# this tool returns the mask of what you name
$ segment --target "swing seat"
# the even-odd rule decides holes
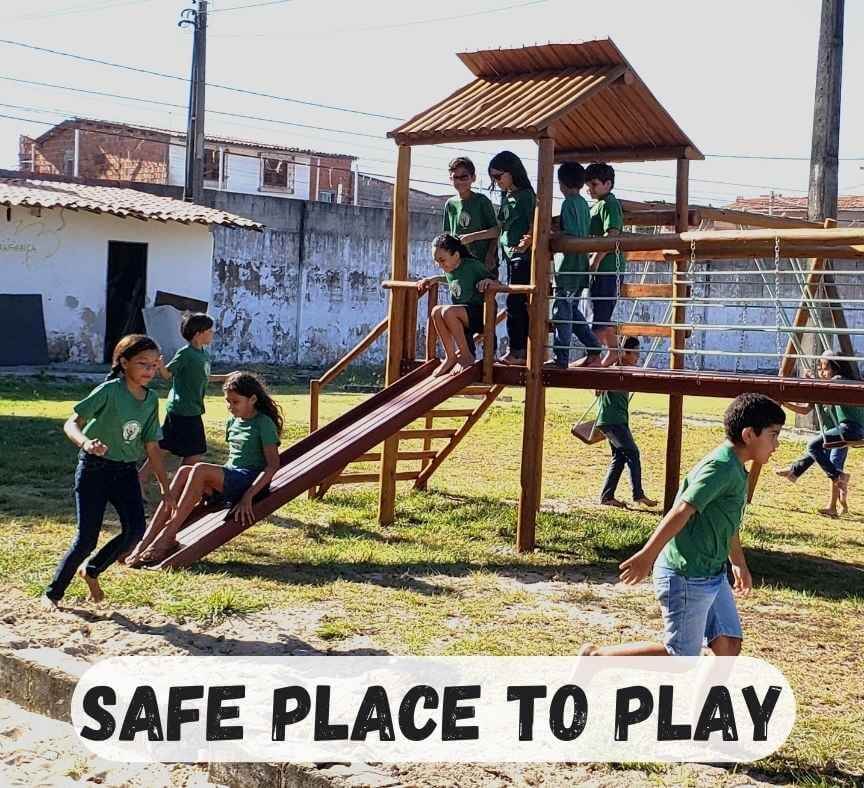
[[[576,423],[571,428],[571,434],[582,442],[588,445],[599,443],[606,439],[602,431],[595,428],[595,423],[592,419],[592,421]]]
[[[839,440],[832,440],[830,441],[823,441],[824,448],[829,449],[846,447],[847,448],[859,448],[864,447],[864,440],[849,441]]]

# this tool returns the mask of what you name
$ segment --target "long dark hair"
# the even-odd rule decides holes
[[[820,355],[822,360],[828,363],[833,376],[838,376],[844,379],[851,380],[858,379],[851,362],[838,358],[834,351],[826,351]]]
[[[458,252],[463,260],[472,257],[471,253],[465,245],[455,236],[449,233],[444,233],[435,237],[433,241],[433,249],[436,250],[442,248],[451,254]]]
[[[281,436],[284,424],[282,409],[273,399],[267,390],[262,380],[254,373],[242,371],[230,373],[222,388],[226,392],[230,391],[245,397],[256,396],[255,410],[269,417],[275,424],[277,428],[277,433]]]
[[[158,345],[151,337],[141,334],[130,334],[121,338],[115,346],[112,356],[112,367],[105,380],[116,379],[124,374],[122,359],[129,361],[138,354],[149,351],[161,351]]]
[[[517,155],[510,151],[505,150],[500,152],[493,157],[489,163],[487,170],[490,174],[493,169],[509,173],[513,180],[514,186],[518,189],[528,189],[534,192],[534,189],[530,181],[526,170],[521,160]],[[492,184],[492,188],[494,188],[495,183],[493,179]]]

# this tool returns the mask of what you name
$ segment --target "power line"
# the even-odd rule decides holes
[[[250,8],[254,8],[284,4],[289,2],[293,2],[293,0],[266,0],[265,2],[261,2],[224,8],[214,9],[209,10],[207,14],[211,14],[239,10]]]
[[[33,21],[71,15],[74,15],[113,9],[125,6],[142,4],[146,2],[152,2],[155,0],[123,0],[120,2],[101,3],[97,5],[80,6],[73,8],[61,9],[46,13],[33,14],[26,16],[5,17],[0,21],[7,22],[22,22]]]

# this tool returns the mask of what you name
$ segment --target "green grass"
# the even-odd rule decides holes
[[[176,619],[205,621],[267,609],[327,608],[313,633],[336,653],[360,636],[378,649],[397,654],[573,654],[586,639],[611,642],[658,636],[660,617],[648,585],[630,591],[613,586],[617,564],[641,545],[658,521],[655,513],[601,509],[595,503],[607,462],[607,445],[585,446],[569,437],[568,427],[592,401],[588,392],[549,391],[544,464],[544,507],[538,519],[538,551],[520,556],[513,550],[519,480],[522,391],[506,390],[511,401],[498,402],[433,478],[428,493],[412,493],[408,484],[400,485],[395,525],[383,530],[377,525],[374,487],[335,487],[322,502],[298,498],[190,570],[169,573],[110,571],[103,576],[106,593],[119,604],[152,608]],[[864,664],[860,644],[864,611],[864,519],[854,490],[864,468],[864,452],[850,453],[853,513],[839,521],[816,515],[827,493],[827,482],[816,468],[794,486],[767,471],[745,520],[743,537],[758,590],[741,604],[746,653],[766,659],[783,671],[797,694],[798,723],[783,750],[752,767],[753,771],[810,785],[852,785],[864,771]],[[0,455],[0,573],[12,587],[34,595],[40,592],[74,533],[74,511],[71,489],[76,450],[62,436],[62,423],[89,385],[0,380],[0,422],[5,450]],[[665,398],[638,394],[631,406],[649,496],[662,497],[665,450]],[[718,420],[726,402],[687,397],[683,466],[690,466],[723,438]],[[306,392],[298,386],[275,387],[286,416],[288,442],[305,434],[308,406]],[[214,389],[205,419],[213,458],[223,458],[224,407]],[[322,423],[361,401],[364,395],[327,394],[321,404]],[[775,462],[786,463],[802,450],[800,439],[785,435]],[[72,599],[84,595],[78,579],[69,590]],[[118,527],[110,512],[105,533]],[[626,475],[619,492],[629,497]]]

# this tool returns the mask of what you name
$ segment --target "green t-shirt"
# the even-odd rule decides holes
[[[535,195],[532,189],[525,188],[515,192],[504,192],[498,212],[498,221],[502,228],[499,243],[506,259],[511,259],[513,255],[513,248],[518,246],[523,237],[528,233],[533,221],[535,205]]]
[[[849,421],[864,425],[864,407],[845,405],[834,405],[834,414],[838,422]]]
[[[594,202],[590,210],[590,235],[596,237],[604,237],[611,229],[616,229],[620,232],[623,228],[623,215],[621,206],[614,193],[610,192],[602,198]],[[605,255],[599,264],[597,271],[616,271],[616,256],[613,251]],[[622,252],[618,260],[618,271],[623,270],[625,258]]]
[[[747,498],[747,471],[735,453],[732,444],[727,441],[709,454],[687,474],[676,499],[686,501],[696,510],[684,528],[668,542],[658,560],[681,575],[689,577],[711,577],[722,573],[729,554],[731,540],[741,525]]]
[[[566,196],[561,209],[561,231],[567,235],[584,238],[588,236],[590,225],[590,211],[587,201],[579,194]],[[556,268],[556,280],[561,288],[578,292],[584,289],[587,285],[587,274],[590,257],[586,254],[576,254],[568,253],[559,258]],[[583,274],[576,277],[572,274]]]
[[[196,416],[205,413],[204,398],[209,380],[211,366],[209,353],[202,348],[198,349],[189,344],[178,350],[166,367],[172,374],[172,385],[167,398],[166,412],[182,416]]]
[[[74,412],[86,422],[82,432],[88,439],[98,439],[109,448],[104,458],[120,462],[138,462],[145,456],[145,443],[159,441],[162,437],[158,417],[158,396],[153,390],[145,389],[146,394],[143,400],[137,399],[130,391],[123,376],[101,383],[84,399],[74,406]]]
[[[445,205],[443,219],[443,230],[457,236],[489,229],[497,226],[497,221],[495,209],[490,199],[484,195],[471,191],[468,199],[463,200],[458,196],[451,197]],[[470,243],[467,246],[473,257],[485,263],[489,247],[493,240],[487,239]]]
[[[601,391],[598,398],[598,412],[595,421],[595,426],[629,424],[629,393],[624,391]]]
[[[477,290],[477,283],[490,277],[489,273],[484,264],[473,258],[463,258],[458,266],[453,272],[445,273],[445,277],[447,281],[452,303],[460,305],[475,304],[484,304],[484,295]]]
[[[280,441],[276,426],[271,418],[262,413],[257,413],[253,418],[248,420],[231,417],[226,422],[226,442],[228,446],[229,454],[226,467],[256,470],[265,469],[267,463],[264,453],[264,446],[273,445],[278,445]]]

